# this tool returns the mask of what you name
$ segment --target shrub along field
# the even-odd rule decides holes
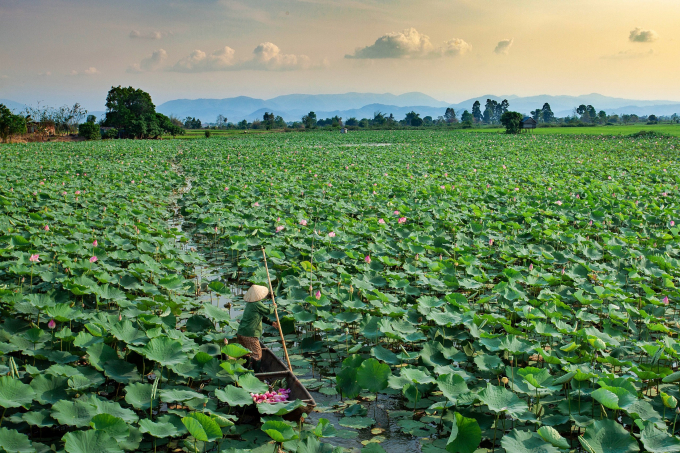
[[[608,453],[680,451],[678,344],[678,158],[678,139],[568,136],[495,136],[448,133],[375,132],[356,134],[273,134],[193,141],[129,141],[14,145],[0,148],[0,319],[0,452],[253,451],[328,452],[343,448],[383,451],[550,453],[573,451]],[[302,402],[254,403],[250,394],[268,390],[243,365],[243,351],[234,340],[239,318],[241,288],[267,282],[261,248],[265,247],[294,372],[315,395],[318,407],[305,424],[282,419]],[[281,354],[277,332],[267,328],[264,341]]]

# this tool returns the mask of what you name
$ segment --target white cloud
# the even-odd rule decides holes
[[[629,39],[631,42],[646,43],[652,42],[657,40],[659,36],[654,30],[644,30],[638,27],[631,31],[629,35]]]
[[[209,55],[200,50],[195,50],[189,55],[181,59],[168,70],[179,72],[199,72],[241,70],[262,70],[279,71],[305,69],[327,66],[327,60],[314,67],[309,57],[302,55],[286,54],[282,53],[279,47],[270,42],[260,43],[254,50],[252,59],[241,61],[235,60],[235,51],[228,46]]]
[[[209,55],[200,50],[194,50],[190,55],[179,60],[170,70],[179,72],[198,72],[221,71],[230,69],[234,64],[234,60],[235,50],[226,45],[224,48],[214,52]]]
[[[652,48],[648,51],[644,52],[639,52],[628,50],[619,52],[615,54],[611,55],[607,55],[602,57],[603,59],[622,60],[640,59],[650,57],[656,55],[656,53]]]
[[[159,70],[167,59],[168,56],[166,51],[164,49],[160,49],[153,52],[151,56],[143,59],[139,64],[135,64],[131,66],[126,71],[132,73],[137,73],[153,71]]]
[[[94,67],[90,67],[86,69],[82,71],[80,71],[72,70],[70,74],[70,75],[74,76],[83,75],[92,75],[99,74],[99,71]],[[51,73],[46,73],[47,76]]]
[[[497,46],[495,47],[494,52],[497,54],[503,54],[507,55],[514,41],[514,39],[506,39],[498,42]]]
[[[311,60],[306,55],[283,54],[278,46],[270,42],[265,42],[257,46],[253,51],[254,57],[252,60],[242,63],[244,68],[252,69],[273,70],[284,70],[307,69],[311,67]]]
[[[354,59],[387,59],[410,58],[435,58],[445,56],[454,56],[463,55],[472,49],[471,45],[459,38],[455,38],[445,42],[443,47],[435,48],[430,41],[429,36],[420,33],[414,28],[409,28],[399,32],[393,32],[385,34],[376,40],[374,44],[361,48],[355,50],[354,54],[346,55],[345,58]]]
[[[147,33],[143,33],[137,30],[130,31],[129,37],[133,39],[139,39],[158,40],[163,38],[167,34],[159,31],[152,31]]]
[[[472,46],[470,44],[459,38],[455,38],[445,42],[442,50],[444,55],[449,56],[454,56],[463,55],[467,53],[472,50]]]

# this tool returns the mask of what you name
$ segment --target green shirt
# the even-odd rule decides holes
[[[265,306],[261,301],[256,302],[250,302],[246,304],[238,329],[237,334],[242,336],[259,338],[262,334],[262,323],[263,317],[271,315],[274,311],[273,306],[269,307]]]

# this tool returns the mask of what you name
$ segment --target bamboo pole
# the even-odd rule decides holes
[[[286,360],[290,371],[293,373],[292,367],[289,358],[286,345],[279,318],[277,307],[274,296],[273,291],[271,280],[269,274],[267,261],[264,247],[262,247],[262,251],[265,265],[270,293],[275,312],[276,320],[278,326],[278,330],[281,337],[283,347]]]

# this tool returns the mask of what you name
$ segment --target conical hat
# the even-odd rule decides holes
[[[258,285],[252,285],[249,289],[244,296],[244,302],[256,302],[261,300],[265,298],[269,293],[268,288]]]

